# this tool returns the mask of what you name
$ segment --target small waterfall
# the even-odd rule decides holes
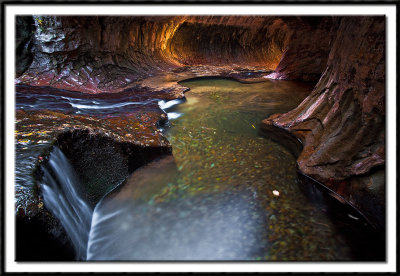
[[[79,192],[80,183],[76,174],[73,168],[63,153],[58,147],[54,147],[49,159],[49,163],[42,167],[44,174],[41,184],[43,198],[46,208],[52,212],[54,216],[58,218],[66,231],[72,242],[76,252],[78,260],[86,260],[86,250],[92,215],[93,211],[83,199]]]
[[[176,99],[165,102],[167,101],[161,100],[158,103],[158,104],[160,108],[161,109],[165,112],[167,113],[168,119],[169,120],[173,120],[178,118],[183,115],[182,113],[178,112],[171,112],[171,108],[172,109],[177,105],[181,104],[185,102],[185,99]]]

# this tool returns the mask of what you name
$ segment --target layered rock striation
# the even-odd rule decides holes
[[[385,96],[385,76],[384,72],[385,60],[384,50],[385,46],[384,17],[352,17],[342,19],[331,49],[326,67],[320,79],[310,96],[303,101],[297,108],[285,114],[277,114],[264,121],[289,130],[303,141],[304,149],[299,159],[299,166],[302,171],[323,180],[331,178],[338,179],[344,179],[350,176],[365,174],[373,167],[384,164]]]
[[[327,64],[320,79],[310,95],[295,109],[285,114],[275,114],[262,123],[280,127],[292,133],[302,141],[304,147],[298,159],[298,166],[302,172],[318,180],[341,195],[364,212],[378,227],[384,227],[385,182],[384,178],[385,148],[385,17],[348,17],[338,20],[339,26],[332,42]]]
[[[384,180],[380,177],[367,178],[385,165],[385,18],[381,16],[316,17],[254,16],[160,16],[122,17],[99,16],[87,17],[71,16],[17,17],[17,26],[21,31],[17,33],[17,62],[16,83],[37,86],[45,86],[88,93],[132,91],[158,91],[155,95],[166,93],[170,98],[183,96],[185,89],[176,82],[185,78],[212,75],[228,76],[244,80],[284,79],[289,80],[311,81],[316,83],[314,90],[297,108],[285,114],[275,114],[262,123],[285,129],[301,140],[304,147],[298,159],[298,165],[300,170],[325,184],[355,204],[361,206],[360,197],[352,196],[361,190],[378,197],[380,202],[384,201]],[[361,184],[354,184],[354,177],[362,177]]]
[[[326,32],[331,18],[315,19],[316,21],[293,17],[231,16],[167,16],[121,17],[100,16],[96,17],[62,16],[58,17],[46,16],[35,16],[31,18],[22,18],[19,27],[28,26],[32,31],[25,27],[31,37],[17,36],[19,40],[23,38],[30,41],[30,47],[26,47],[25,57],[31,56],[27,65],[19,70],[17,83],[39,86],[49,86],[57,88],[91,93],[108,92],[119,92],[127,88],[141,86],[141,80],[161,73],[192,66],[212,66],[234,68],[251,67],[270,71],[275,69],[280,62],[283,54],[291,56],[290,41],[302,38],[301,33],[297,38],[297,30],[306,33],[315,28],[319,33]],[[308,67],[312,69],[312,77],[303,77],[307,80],[316,80],[314,65]],[[319,58],[315,61],[324,67],[324,58]],[[322,43],[320,48],[325,49],[326,43]],[[304,76],[309,73],[302,67]],[[286,74],[286,79],[294,74]]]

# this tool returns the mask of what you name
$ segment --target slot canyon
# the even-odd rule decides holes
[[[385,261],[386,224],[385,165],[385,16],[99,16],[33,16],[16,16],[16,60],[15,83],[16,103],[15,140],[16,164],[15,181],[16,261],[126,260],[141,261],[145,260],[336,261]]]

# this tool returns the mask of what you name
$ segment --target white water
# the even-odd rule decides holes
[[[169,112],[168,114],[167,112],[168,120],[171,120],[176,119],[183,115],[182,113],[174,112]]]
[[[174,100],[166,101],[162,100],[158,102],[159,107],[165,112],[167,113],[168,119],[169,120],[173,120],[178,118],[184,114],[177,112],[167,112],[167,110],[175,106],[184,102],[184,100],[180,99],[176,99]]]
[[[168,101],[167,102],[163,100],[159,101],[158,103],[159,107],[163,110],[165,110],[172,107],[173,106],[183,103],[183,100],[179,99],[176,99]]]
[[[42,167],[44,174],[41,185],[44,203],[47,209],[52,211],[55,217],[59,219],[71,240],[76,252],[78,261],[86,259],[86,249],[92,214],[92,210],[89,206],[83,199],[79,191],[80,184],[77,175],[66,157],[58,147],[54,147],[47,165]]]
[[[69,103],[72,107],[80,109],[109,109],[121,107],[131,105],[137,105],[144,104],[144,102],[130,102],[122,103],[107,105],[95,106],[91,105],[77,104],[71,102]]]
[[[260,252],[265,245],[260,241],[263,232],[260,226],[261,216],[254,217],[258,210],[247,200],[238,195],[225,195],[209,198],[188,198],[166,203],[152,205],[136,200],[105,199],[95,207],[89,238],[87,252],[87,260],[106,261],[121,260],[134,260],[138,261],[149,260],[157,261],[162,260],[172,260],[176,261],[191,260],[250,260],[255,252]]]

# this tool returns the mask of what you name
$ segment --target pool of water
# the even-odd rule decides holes
[[[168,114],[169,122],[161,128],[173,147],[173,155],[156,160],[136,170],[119,186],[103,198],[95,207],[93,211],[82,214],[82,219],[91,221],[87,231],[70,228],[71,233],[88,236],[78,238],[75,247],[80,249],[80,258],[88,260],[164,260],[285,261],[344,261],[381,260],[382,256],[380,252],[376,254],[371,236],[359,235],[365,229],[353,227],[353,223],[362,220],[345,208],[339,210],[340,216],[332,217],[328,206],[321,195],[311,188],[300,185],[296,169],[296,158],[284,147],[270,139],[259,134],[260,121],[272,114],[286,112],[296,107],[311,91],[312,85],[286,81],[267,81],[258,83],[246,84],[231,80],[207,78],[183,81],[182,85],[191,88],[183,100],[166,101],[153,99],[150,106],[156,104]],[[61,105],[72,112],[76,112],[74,103],[97,107],[77,110],[92,115],[91,110],[100,110],[99,116],[107,116],[107,109],[113,114],[124,114],[127,110],[117,110],[106,108],[110,106],[125,108],[136,105],[124,105],[125,101],[96,100],[97,104],[86,98],[80,102],[75,96],[75,100],[65,99],[70,103]],[[36,154],[34,146],[17,150],[17,165],[28,166]],[[68,162],[59,151],[51,154],[50,161],[62,160],[68,166]],[[56,196],[44,200],[44,203],[52,201],[51,208],[57,208]],[[60,169],[50,173],[62,179],[65,171]],[[25,179],[18,179],[24,172],[17,172],[17,185],[24,186]],[[63,183],[53,183],[42,183],[51,187],[57,187]],[[63,213],[63,210],[52,210],[54,214]],[[80,186],[78,178],[73,186]],[[312,201],[307,194],[314,194]],[[53,103],[57,110],[59,103]],[[68,216],[60,215],[60,219]]]
[[[95,209],[88,244],[88,259],[93,260],[287,260],[305,261],[354,260],[365,257],[354,254],[354,249],[347,236],[338,230],[337,223],[328,216],[323,205],[312,203],[302,192],[298,184],[295,158],[284,148],[271,140],[259,136],[258,127],[261,120],[273,113],[285,112],[297,106],[310,92],[311,86],[292,82],[274,81],[251,84],[244,84],[232,80],[208,79],[181,82],[191,90],[186,95],[186,102],[160,103],[168,113],[173,115],[164,131],[173,147],[173,159],[156,161],[132,174],[119,189],[105,198]],[[163,177],[156,177],[161,172]]]

